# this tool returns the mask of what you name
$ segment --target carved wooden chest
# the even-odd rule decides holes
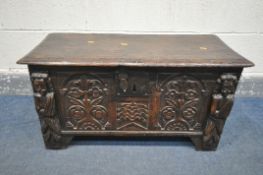
[[[236,53],[224,44],[218,37],[211,35],[130,35],[108,34],[49,34],[45,40],[26,56],[17,62],[21,64],[28,64],[31,79],[33,88],[36,108],[40,120],[44,141],[47,148],[57,149],[66,147],[75,135],[91,136],[183,136],[190,137],[197,150],[216,150],[224,124],[233,104],[235,90],[243,68],[253,66],[251,62]]]

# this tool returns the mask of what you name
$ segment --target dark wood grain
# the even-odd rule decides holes
[[[217,36],[211,35],[132,35],[110,34],[49,34],[44,41],[25,57],[18,61],[19,64],[42,65],[50,65],[63,66],[67,65],[72,66],[106,66],[110,67],[123,66],[148,67],[187,67],[191,66],[206,67],[246,67],[253,66],[253,64],[235,52],[222,42]]]

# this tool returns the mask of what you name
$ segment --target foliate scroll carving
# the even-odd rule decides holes
[[[60,133],[60,125],[56,110],[55,103],[53,88],[50,77],[49,77],[47,73],[31,73],[31,78],[34,94],[36,110],[39,116],[43,138],[45,143],[48,148],[60,148],[66,146],[67,144],[71,139],[71,137],[62,136]]]
[[[137,102],[120,102],[122,103],[117,103],[117,129],[120,130],[146,130],[148,127],[149,112],[148,105],[147,103]]]
[[[204,130],[203,145],[203,149],[213,150],[217,148],[224,125],[225,122],[231,110],[233,103],[234,99],[234,95],[238,81],[237,76],[233,74],[223,74],[217,80],[217,86],[213,95],[212,94],[212,99],[210,111],[210,114],[207,120],[206,126]]]
[[[197,119],[200,112],[201,107],[203,98],[202,97],[202,91],[204,91],[203,87],[200,81],[197,80],[190,76],[177,76],[169,79],[169,80],[162,84],[161,89],[161,108],[160,112],[159,123],[163,131],[164,130],[184,131],[195,130],[201,130],[201,125]]]
[[[100,80],[98,78],[86,75],[82,75],[80,76],[74,77],[70,79],[66,83],[63,89],[65,90],[65,94],[64,94],[66,102],[63,104],[66,104],[66,113],[65,122],[66,128],[77,130],[102,130],[109,126],[108,120],[107,97],[107,85]]]

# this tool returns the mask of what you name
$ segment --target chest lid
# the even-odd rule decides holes
[[[40,44],[27,55],[17,62],[19,64],[39,65],[60,66],[100,66],[115,67],[119,66],[142,67],[248,67],[253,66],[253,63],[249,61],[231,49],[216,36],[212,35],[145,35],[123,34],[77,34],[56,33],[52,34],[49,34]]]

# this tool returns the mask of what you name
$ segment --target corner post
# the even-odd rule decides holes
[[[61,133],[61,128],[56,107],[54,95],[54,91],[52,83],[50,77],[49,77],[47,72],[34,72],[30,74],[30,76],[34,93],[34,95],[36,110],[39,116],[43,138],[46,148],[51,149],[57,149],[66,148],[72,139],[72,136],[63,136]]]
[[[213,93],[211,102],[210,111],[205,127],[203,131],[204,132],[202,140],[202,145],[199,144],[199,148],[201,148],[201,150],[216,150],[222,133],[225,122],[230,112],[233,105],[234,99],[234,95],[238,81],[237,75],[228,73],[226,74],[222,74],[217,80],[217,86],[214,93]]]

